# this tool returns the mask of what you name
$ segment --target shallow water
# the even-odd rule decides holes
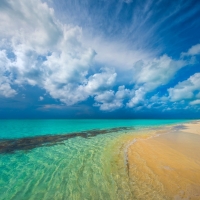
[[[99,134],[94,137],[85,138],[80,136],[68,139],[56,144],[47,146],[42,146],[28,150],[21,150],[6,154],[0,154],[0,170],[1,174],[0,181],[0,199],[5,200],[15,199],[19,200],[36,199],[70,199],[74,200],[83,199],[134,199],[134,191],[131,190],[128,174],[126,163],[124,156],[125,146],[128,142],[132,141],[136,135],[138,129],[146,127],[152,127],[180,123],[185,121],[175,120],[150,120],[152,121],[144,120],[84,120],[27,120],[23,121],[19,120],[0,120],[1,130],[1,138],[4,139],[31,137],[38,135],[72,133],[78,131],[84,131],[94,129],[101,129],[119,127],[134,127],[136,130],[123,130],[116,132],[109,132],[105,134]]]

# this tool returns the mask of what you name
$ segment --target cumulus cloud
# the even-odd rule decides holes
[[[7,80],[3,81],[5,80],[1,80],[0,87],[0,95],[7,97],[12,97],[18,93],[13,89],[11,87],[9,83],[7,83]]]
[[[85,91],[90,94],[106,90],[112,88],[114,85],[116,80],[117,74],[113,69],[105,68],[101,73],[97,73],[93,75],[88,78],[88,81],[84,88]]]
[[[126,98],[129,98],[130,94],[130,90],[126,89],[125,86],[119,86],[117,92],[115,92],[112,90],[107,91],[100,93],[95,96],[95,101],[98,103],[95,103],[95,106],[99,106],[101,111],[102,110],[107,111],[107,110],[111,111],[123,107],[124,103],[123,103]]]
[[[116,75],[115,71],[108,69],[102,69],[102,73],[96,73],[92,75],[87,79],[83,77],[82,76],[83,80],[81,81],[76,81],[66,82],[65,84],[61,83],[59,88],[58,85],[51,82],[52,79],[48,82],[47,87],[45,87],[48,92],[49,90],[50,95],[55,98],[60,100],[68,105],[72,105],[78,102],[80,102],[86,100],[89,96],[93,96],[98,94],[101,92],[111,89],[115,83]]]
[[[49,8],[47,4],[38,0],[34,1],[28,1],[23,0],[19,2],[20,6],[17,3],[17,1],[12,0],[8,3],[6,3],[7,9],[3,11],[0,17],[4,22],[1,19],[1,28],[7,21],[5,28],[8,34],[6,36],[7,47],[1,59],[5,63],[9,63],[5,69],[16,78],[11,81],[11,77],[4,77],[9,80],[7,85],[2,86],[0,91],[7,90],[7,96],[15,95],[15,91],[9,87],[9,81],[15,84],[20,85],[28,84],[38,86],[46,90],[53,98],[58,99],[68,105],[72,105],[85,100],[90,96],[95,96],[100,94],[100,92],[108,92],[115,84],[117,74],[114,69],[104,68],[100,72],[88,75],[88,72],[92,65],[96,52],[92,49],[84,46],[82,42],[81,43],[82,32],[81,28],[77,26],[70,26],[64,25],[55,19],[53,9]],[[14,55],[14,59],[6,55],[6,51]],[[13,15],[18,16],[14,23],[12,20]],[[0,92],[5,96],[5,92]],[[1,64],[1,70],[3,67]]]
[[[200,73],[195,73],[195,74],[191,76],[186,80],[182,82],[179,82],[174,88],[170,88],[168,89],[169,95],[170,100],[174,102],[176,101],[180,101],[186,99],[190,100],[191,99],[195,98],[195,92],[199,92],[200,90]]]
[[[135,90],[134,93],[133,97],[131,98],[127,104],[127,106],[131,108],[136,106],[140,104],[144,104],[143,103],[145,99],[145,96],[146,92],[144,87],[140,87],[140,88]]]
[[[47,90],[53,98],[57,98],[66,103],[72,104],[85,99],[77,94],[73,95],[75,91],[79,92],[79,85],[83,84],[86,80],[86,76],[90,67],[95,54],[94,50],[84,47],[80,41],[82,31],[80,27],[74,26],[74,27],[61,24],[60,22],[55,19],[53,9],[49,8],[47,4],[38,0],[34,1],[33,0],[27,1],[23,0],[19,2],[12,0],[8,2],[4,2],[6,9],[2,9],[0,16],[0,27],[5,29],[1,33],[6,33],[6,35],[0,35],[7,43],[7,49],[4,50],[4,55],[0,57],[1,61],[0,66],[4,74],[6,70],[16,78],[12,82],[19,85],[27,84],[36,85]],[[9,90],[9,85],[10,77],[6,76],[9,81],[4,87],[2,86],[2,90]],[[6,55],[5,51],[14,55],[14,59]],[[9,96],[15,92],[10,90]],[[5,69],[5,64],[1,63],[9,63]],[[5,45],[0,48],[6,48]],[[14,22],[12,18],[16,19]],[[3,93],[5,97],[5,92]]]
[[[0,95],[3,96],[8,97],[12,97],[18,93],[13,89],[11,85],[12,85],[12,75],[9,70],[10,64],[11,64],[9,59],[7,57],[6,52],[7,51],[4,50],[0,51],[0,77],[1,75],[0,84]]]
[[[179,69],[186,65],[186,62],[182,60],[174,60],[168,56],[167,55],[163,55],[158,59],[156,58],[151,61],[147,62],[142,61],[142,60],[136,63],[133,67],[133,83],[135,84],[134,93],[133,97],[130,100],[127,104],[128,107],[133,107],[141,103],[145,100],[145,95],[149,92],[150,92],[163,85],[165,85],[169,82],[170,82],[173,77]]]

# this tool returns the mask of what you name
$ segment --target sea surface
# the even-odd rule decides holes
[[[85,120],[87,119],[75,120],[54,119],[46,120],[0,120],[0,200],[37,200],[61,200],[76,200],[91,199],[98,200],[137,199],[134,192],[134,182],[130,183],[125,156],[125,151],[127,144],[134,140],[135,136],[148,128],[155,128],[171,125],[184,123],[189,120]]]

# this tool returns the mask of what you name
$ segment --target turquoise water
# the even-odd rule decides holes
[[[0,120],[0,139],[7,138],[18,138],[35,136],[40,135],[47,135],[60,134],[76,132],[95,129],[103,129],[119,127],[133,127],[137,128],[157,126],[168,125],[179,123],[186,121],[187,120],[94,120],[83,119],[79,120],[54,119],[48,120]]]
[[[80,137],[75,137],[52,146],[45,146],[26,151],[19,151],[9,154],[0,154],[0,200],[27,200],[31,199],[36,200],[65,199],[73,200],[92,199],[96,200],[101,199],[111,199],[115,200],[120,199],[137,199],[133,188],[134,183],[130,183],[124,158],[124,150],[127,143],[134,139],[135,131],[121,131],[96,136],[88,139]],[[176,124],[186,122],[185,120],[0,120],[0,139],[7,139],[29,137],[40,135],[49,135],[62,134],[95,129],[105,129],[119,127],[133,127],[137,130],[142,128]]]

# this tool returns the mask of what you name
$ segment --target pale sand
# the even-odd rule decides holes
[[[184,126],[175,129],[171,129],[168,133],[159,135],[159,136],[148,139],[142,139],[138,140],[133,144],[129,146],[127,153],[129,169],[129,176],[132,183],[133,191],[135,191],[135,195],[136,199],[148,199],[146,200],[155,199],[185,199],[200,200],[200,136],[199,132],[200,128],[200,121],[195,123],[184,124]]]
[[[182,130],[182,131],[191,133],[198,134],[200,135],[200,121],[195,121],[197,122],[193,122],[185,124],[183,125],[185,126]]]

